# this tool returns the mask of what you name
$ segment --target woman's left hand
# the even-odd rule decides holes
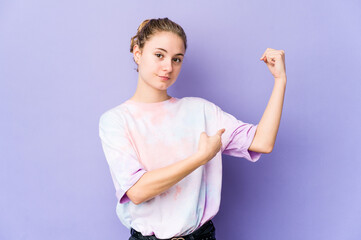
[[[271,73],[274,77],[275,78],[279,78],[286,77],[285,62],[285,55],[284,50],[276,50],[271,48],[267,48],[260,59],[261,61],[263,60],[267,65]]]

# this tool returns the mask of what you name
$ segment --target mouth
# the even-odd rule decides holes
[[[164,76],[157,76],[162,80],[169,80],[171,78]]]

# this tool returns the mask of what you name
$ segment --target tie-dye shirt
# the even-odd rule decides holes
[[[100,118],[99,125],[99,134],[116,192],[117,201],[116,212],[120,220],[128,229],[132,228],[140,232],[144,235],[154,235],[159,238],[168,238],[188,234],[196,230],[208,220],[213,218],[219,210],[221,195],[222,173],[222,154],[244,158],[255,163],[262,154],[248,150],[253,139],[258,125],[254,125],[242,122],[213,103],[203,98],[197,97],[187,97],[179,98],[173,97],[165,101],[153,103],[145,103],[128,100],[104,113]],[[201,132],[205,131],[210,136],[214,135],[221,127],[226,129],[222,136],[222,148],[209,162],[199,167],[180,181],[164,192],[147,201],[137,205],[130,201],[125,193],[131,186],[135,184],[144,173],[169,165],[186,158],[197,152]]]

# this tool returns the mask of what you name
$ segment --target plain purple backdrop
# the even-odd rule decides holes
[[[287,85],[281,122],[274,150],[255,163],[243,159],[224,155],[222,199],[220,210],[214,219],[217,239],[278,240],[361,240],[361,159],[360,155],[361,117],[361,59],[361,5],[360,1],[234,1],[110,1],[23,1],[0,1],[0,100],[1,124],[0,146],[1,154],[0,177],[0,239],[9,240],[27,239],[31,240],[128,239],[130,233],[117,218],[115,210],[116,202],[115,191],[98,135],[98,124],[100,114],[132,97],[137,83],[136,66],[129,51],[131,38],[143,20],[149,18],[167,17],[181,25],[187,33],[189,47],[177,82],[168,91],[174,97],[195,96],[206,98],[244,122],[257,124],[262,116],[273,88],[274,80],[265,63],[259,60],[266,48],[284,49],[286,58]]]

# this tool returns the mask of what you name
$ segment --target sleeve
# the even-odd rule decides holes
[[[220,107],[213,103],[211,103],[213,109],[214,109],[217,128],[217,132],[220,129],[225,128],[225,131],[222,135],[222,143],[221,152],[226,155],[237,157],[241,157],[246,159],[252,162],[257,162],[263,153],[248,150],[253,140],[258,126],[250,123],[246,123],[239,120],[232,115],[222,110]]]
[[[127,134],[126,129],[121,117],[114,113],[108,111],[101,116],[99,122],[99,136],[101,140],[102,146],[110,171],[111,175],[116,191],[116,196],[119,203],[126,203],[130,201],[127,195],[125,194],[127,190],[135,184],[146,171],[139,161],[135,150]]]

